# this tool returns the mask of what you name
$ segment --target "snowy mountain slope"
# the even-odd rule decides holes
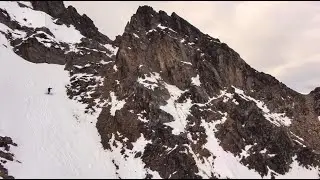
[[[14,3],[6,1],[2,1],[1,3],[0,1],[0,7],[3,9],[7,10],[11,19],[11,20],[19,22],[20,26],[25,26],[33,28],[45,27],[49,29],[53,34],[53,35],[57,41],[60,41],[68,43],[76,43],[81,41],[79,40],[83,37],[80,33],[80,32],[75,29],[73,25],[70,25],[70,28],[65,25],[58,25],[53,22],[57,21],[55,20],[49,15],[43,12],[39,11],[34,11],[34,10],[30,8],[31,4],[32,3],[28,2],[27,3],[29,7],[22,8],[16,3]]]
[[[102,149],[97,131],[94,126],[97,117],[93,115],[84,114],[84,110],[85,106],[74,101],[68,99],[65,86],[69,83],[69,72],[64,70],[64,66],[59,65],[35,64],[26,61],[14,53],[3,34],[1,34],[0,59],[0,87],[1,100],[0,109],[1,118],[0,125],[0,133],[12,137],[19,146],[12,149],[16,159],[23,163],[12,162],[5,165],[13,176],[17,178],[115,178],[115,169],[108,156]],[[53,87],[53,94],[49,95],[45,94],[47,87]],[[12,73],[14,67],[19,74]]]
[[[10,46],[10,41],[22,38],[22,43],[33,37],[38,31],[28,36],[28,28],[36,28],[47,27],[52,34],[45,33],[49,39],[34,38],[43,46],[50,49],[53,43],[61,49],[61,43],[66,43],[72,47],[71,51],[64,50],[73,56],[88,54],[101,53],[110,58],[115,53],[117,49],[108,44],[101,44],[107,49],[103,51],[91,48],[80,42],[81,35],[72,26],[68,28],[64,25],[57,25],[48,14],[25,7],[21,7],[15,2],[4,2],[0,5],[10,15],[11,20],[28,27],[22,30],[12,29],[1,23],[1,74],[1,87],[8,87],[1,90],[3,103],[0,112],[5,120],[1,121],[1,133],[11,137],[18,143],[18,148],[11,148],[17,160],[23,163],[12,162],[4,165],[15,178],[114,178],[118,177],[114,163],[127,167],[126,171],[121,171],[121,177],[131,177],[141,178],[145,176],[146,171],[143,167],[143,163],[132,158],[132,162],[128,164],[122,160],[121,149],[114,149],[112,153],[103,150],[97,130],[94,126],[101,108],[95,107],[88,111],[87,105],[76,102],[90,98],[90,92],[76,94],[83,88],[97,89],[103,82],[103,78],[82,70],[92,67],[108,65],[111,61],[107,59],[99,59],[99,62],[77,62],[69,64],[70,76],[63,65],[34,64],[26,61],[13,52],[14,48]],[[68,90],[77,92],[73,96],[76,101],[70,100],[66,92],[67,88],[79,83],[88,82],[92,85]],[[46,95],[46,87],[53,87],[53,95]],[[18,68],[19,75],[10,73],[12,68]],[[140,146],[137,141],[137,148],[143,149],[144,142],[141,138]],[[20,23],[24,18],[33,23]],[[149,170],[156,178],[160,176]],[[12,38],[7,39],[7,34],[12,34]],[[134,171],[129,169],[136,167]],[[14,46],[19,47],[20,43]],[[20,113],[15,113],[18,109]],[[43,59],[47,60],[45,55]],[[100,106],[104,105],[100,102]]]
[[[0,97],[3,103],[0,104],[0,136],[9,136],[18,146],[11,146],[10,150],[14,155],[14,160],[6,163],[0,162],[9,171],[9,175],[19,178],[267,178],[319,178],[319,167],[320,163],[318,134],[320,128],[318,106],[320,91],[316,89],[306,97],[293,91],[270,76],[256,71],[244,62],[236,52],[220,41],[205,34],[174,13],[170,17],[163,11],[157,12],[147,6],[140,7],[125,28],[125,32],[112,43],[107,36],[100,34],[90,19],[84,15],[80,16],[73,7],[65,8],[62,2],[42,1],[30,2],[0,2],[0,86]],[[45,95],[48,86],[53,87],[53,95]],[[8,152],[0,148],[0,161],[2,152]],[[3,172],[0,165],[0,177]]]

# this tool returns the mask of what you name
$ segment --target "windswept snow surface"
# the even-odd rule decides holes
[[[43,64],[34,64],[26,61],[15,54],[11,49],[4,36],[0,32],[0,97],[1,101],[0,106],[0,134],[11,136],[18,146],[11,149],[14,154],[16,159],[23,163],[13,162],[9,162],[4,165],[8,168],[10,174],[17,178],[116,178],[115,173],[115,168],[106,152],[103,150],[97,130],[95,127],[95,116],[84,114],[85,105],[79,103],[68,99],[65,86],[69,81],[68,72],[64,70],[64,66]],[[53,94],[49,95],[45,94],[48,87],[52,87]]]
[[[30,8],[21,8],[18,4],[17,2],[1,1],[0,3],[0,7],[6,10],[8,13],[11,19],[16,21],[19,22],[22,26],[33,27],[31,28],[43,27],[47,27],[53,34],[58,41],[62,41],[68,43],[78,43],[83,36],[81,35],[79,31],[75,29],[73,25],[70,25],[70,28],[65,25],[58,25],[53,22],[55,22],[53,18],[49,15],[41,11],[36,11]]]

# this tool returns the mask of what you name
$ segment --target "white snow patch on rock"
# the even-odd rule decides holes
[[[308,179],[319,179],[319,175],[318,177],[319,172],[319,168],[310,167],[312,168],[310,169],[308,169],[304,167],[300,166],[299,165],[298,161],[296,160],[297,158],[297,156],[295,156],[292,158],[293,162],[290,166],[290,171],[283,175],[277,175],[276,178],[279,179],[301,179],[299,178]]]
[[[137,34],[133,33],[133,34],[136,38],[140,38],[139,37]]]
[[[99,62],[103,65],[104,65],[114,62],[112,61],[106,61],[102,60]]]
[[[13,39],[22,38],[26,37],[27,33],[26,32],[15,29],[16,30],[11,31],[12,33],[12,35]],[[49,37],[49,38],[53,38],[51,36],[47,34]],[[39,32],[43,32],[44,33],[43,31],[39,31]]]
[[[186,120],[188,116],[190,113],[190,109],[192,106],[192,100],[188,98],[185,102],[181,103],[177,103],[176,101],[183,93],[187,91],[188,90],[183,91],[181,90],[177,87],[166,83],[164,84],[170,95],[170,97],[167,101],[167,104],[163,106],[160,106],[160,109],[172,115],[174,119],[174,121],[165,124],[173,128],[172,134],[178,135],[185,130],[185,126],[187,125],[187,121]]]
[[[144,117],[143,116],[140,112],[138,115],[137,113],[138,119],[139,120],[146,123],[149,121]]]
[[[158,30],[154,29],[152,29],[147,32],[146,33],[146,34],[150,33],[154,31],[156,32]]]
[[[261,109],[264,113],[265,118],[269,121],[277,126],[282,126],[280,125],[286,126],[290,126],[292,120],[283,113],[271,113],[267,106],[261,101],[259,100],[257,100],[249,96],[245,95],[243,91],[233,86],[232,86],[235,90],[235,94],[236,92],[239,96],[248,101],[252,101],[256,103],[257,107]]]
[[[211,172],[215,175],[220,178],[261,178],[258,172],[254,171],[255,170],[250,170],[239,162],[239,158],[234,157],[232,153],[225,151],[219,144],[219,140],[215,137],[216,127],[217,124],[221,124],[225,122],[227,114],[225,113],[223,119],[217,121],[213,121],[209,123],[204,121],[202,118],[201,124],[205,129],[207,136],[207,143],[203,146],[209,150],[212,154],[209,159],[202,164],[203,165],[196,163],[199,168],[200,172],[202,171],[205,176],[202,178],[207,178],[211,177]],[[216,156],[215,160],[212,157],[212,155]]]
[[[116,55],[119,48],[110,44],[104,44],[103,46],[109,50],[111,51],[112,55]]]
[[[197,141],[192,139],[192,137],[190,133],[189,134],[188,132],[187,137],[193,144],[197,144]]]
[[[137,152],[141,152],[143,154],[145,148],[148,143],[152,143],[152,142],[145,139],[142,133],[141,132],[141,136],[137,139],[137,141],[132,143],[133,145],[133,149],[131,150],[124,147],[122,143],[116,140],[114,134],[112,134],[112,138],[108,141],[112,144],[114,141],[117,145],[117,147],[111,145],[112,151],[106,153],[115,159],[113,159],[115,163],[120,168],[116,171],[118,172],[121,179],[129,179],[133,178],[136,179],[141,179],[145,178],[147,172],[153,175],[153,178],[161,178],[158,172],[153,171],[147,168],[145,168],[145,164],[142,160],[140,156],[140,158],[136,158],[134,157]],[[126,150],[122,156],[121,150],[124,149]],[[129,157],[124,158],[124,154],[128,156]]]
[[[98,50],[97,49],[93,49],[85,47],[78,46],[76,47],[75,45],[71,44],[70,46],[70,50],[66,52],[65,53],[65,54],[71,52],[73,52],[78,53],[78,52],[83,55],[84,53],[91,54],[91,52],[85,52],[84,49],[90,51],[98,52],[103,53],[110,57],[113,55],[111,54],[110,53],[110,52]]]
[[[237,105],[239,105],[239,103],[235,100],[237,99],[233,99],[232,102]]]
[[[119,101],[115,95],[115,93],[111,91],[110,93],[111,101],[109,104],[111,105],[110,112],[112,116],[115,116],[115,112],[118,110],[122,109],[126,102],[124,101],[126,100],[121,100]]]
[[[199,74],[198,73],[196,77],[192,77],[191,80],[192,80],[192,84],[200,87],[201,85]]]
[[[248,153],[249,149],[253,146],[251,145],[246,145],[244,150],[242,150],[241,154],[240,152],[240,157],[243,158],[243,157],[246,158],[251,155]]]
[[[177,32],[170,28],[165,26],[163,26],[160,24],[159,23],[157,27],[159,27],[161,29],[166,29],[167,28],[171,31],[177,33]]]
[[[138,77],[137,82],[145,86],[145,87],[149,89],[154,90],[155,87],[158,87],[159,80],[161,79],[160,74],[156,72],[151,72],[149,77],[145,73],[145,78]]]
[[[294,136],[294,137],[298,139],[299,140],[293,139],[293,140],[304,147],[307,147],[301,142],[304,142],[304,139],[298,136],[292,132],[290,130],[290,134]]]
[[[82,69],[84,67],[77,65],[72,65],[75,67],[79,69]]]
[[[191,62],[181,61],[179,61],[185,64],[192,65],[192,63]]]
[[[118,70],[116,65],[114,65],[113,68],[116,73]]]
[[[75,29],[76,28],[72,25],[69,27],[63,24],[64,25],[59,25],[55,24],[53,18],[49,15],[41,11],[36,11],[32,9],[28,8],[23,8],[18,5],[17,2],[11,1],[0,1],[0,7],[6,10],[8,13],[11,19],[15,20],[15,21],[19,22],[20,25],[34,28],[41,27],[46,27],[52,32],[56,39],[60,42],[73,43],[77,43],[82,42],[79,40],[83,37],[79,31]]]
[[[229,93],[225,90],[221,90],[220,93],[221,94],[217,97],[219,98],[223,97],[224,98],[223,101],[225,103],[231,99],[233,98],[233,94]]]
[[[265,147],[264,149],[260,151],[260,153],[264,154],[268,151],[267,150]]]

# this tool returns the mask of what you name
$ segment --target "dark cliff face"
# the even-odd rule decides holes
[[[140,7],[127,25],[121,39],[120,48],[118,52],[116,63],[120,70],[120,76],[123,78],[129,77],[134,80],[131,76],[138,76],[144,73],[153,72],[160,73],[161,77],[167,82],[175,85],[183,90],[190,87],[191,78],[199,74],[200,81],[204,82],[201,86],[203,92],[198,94],[198,99],[207,99],[218,93],[221,89],[235,86],[243,90],[257,99],[263,100],[272,111],[284,112],[290,117],[294,119],[302,119],[293,122],[293,126],[298,128],[301,124],[299,122],[304,123],[304,131],[308,131],[309,128],[314,128],[314,123],[319,124],[314,120],[308,121],[314,113],[311,106],[309,98],[290,89],[270,75],[257,71],[250,67],[236,52],[220,41],[200,32],[199,30],[174,13],[170,17],[164,11],[155,12],[149,5]],[[311,134],[305,133],[298,134],[306,138]],[[314,141],[310,140],[314,147],[320,145]],[[295,107],[291,106],[296,102]]]
[[[113,42],[106,36],[101,34],[90,19],[86,15],[80,16],[72,6],[65,8],[62,2],[44,1],[32,1],[33,9],[45,12],[58,19],[57,24],[73,25],[85,36],[80,43],[72,44],[51,42],[49,48],[35,38],[49,39],[52,34],[48,28],[35,29],[21,26],[0,12],[0,21],[13,29],[20,29],[27,32],[27,39],[12,39],[11,43],[16,53],[27,60],[36,63],[65,64],[65,69],[70,72],[70,84],[66,87],[69,98],[87,104],[86,112],[90,113],[103,106],[96,125],[104,148],[111,151],[120,144],[122,145],[121,155],[126,159],[128,151],[132,150],[135,142],[143,136],[149,142],[142,152],[134,152],[134,158],[141,158],[146,168],[158,172],[162,178],[226,178],[215,171],[215,159],[219,158],[216,149],[220,148],[236,157],[245,166],[256,171],[263,177],[274,177],[288,172],[294,158],[304,167],[319,167],[320,135],[320,122],[317,118],[320,114],[320,91],[318,87],[308,95],[302,95],[290,89],[270,75],[254,70],[241,58],[239,54],[218,39],[210,37],[173,12],[170,16],[163,11],[156,12],[150,6],[141,6],[126,25],[124,33]],[[124,102],[122,108],[114,108],[115,100]],[[105,43],[117,45],[112,48],[105,48]],[[146,178],[153,177],[148,172]],[[204,170],[203,166],[209,167],[209,170]],[[104,107],[101,102],[108,102]],[[103,79],[103,84],[98,80]]]
[[[253,69],[233,50],[224,43],[201,32],[182,18],[174,13],[170,16],[162,11],[157,12],[148,6],[141,6],[126,25],[124,34],[116,39],[119,47],[115,61],[118,71],[110,73],[109,77],[113,77],[105,82],[105,92],[114,92],[118,99],[126,100],[126,105],[114,115],[110,114],[110,107],[104,108],[98,120],[97,127],[101,136],[104,147],[110,150],[112,145],[111,136],[117,132],[130,140],[125,141],[117,134],[114,138],[129,147],[140,137],[141,132],[146,139],[153,141],[146,148],[142,158],[148,168],[159,172],[162,178],[183,178],[189,177],[198,178],[200,170],[192,156],[192,151],[200,158],[208,158],[215,155],[204,146],[209,140],[201,120],[202,119],[209,124],[223,118],[219,112],[227,113],[225,122],[221,124],[215,134],[224,150],[231,152],[236,156],[240,154],[248,145],[254,145],[249,157],[242,157],[241,162],[265,176],[271,172],[281,174],[288,172],[294,156],[302,157],[304,152],[313,153],[312,149],[320,150],[319,140],[320,136],[319,131],[320,124],[316,116],[311,99],[292,90],[271,76]],[[193,104],[190,109],[190,114],[186,115],[184,132],[177,134],[173,133],[175,129],[165,124],[175,121],[175,117],[161,108],[172,95],[165,84],[172,84],[184,92],[175,100],[175,104],[186,103],[189,99]],[[138,78],[154,77],[153,82],[154,89],[138,84]],[[220,95],[222,89],[234,96],[229,100],[219,98],[215,100],[209,99]],[[277,156],[269,157],[258,153],[264,149]],[[192,83],[192,79],[198,76],[201,83],[199,86]],[[141,113],[149,122],[141,122],[137,114]],[[262,102],[272,113],[267,112],[258,104]],[[177,145],[176,150],[167,155],[168,147],[173,148]],[[312,155],[312,163],[318,162],[318,155]],[[290,119],[290,123],[286,125],[284,116]],[[219,177],[219,175],[212,173],[209,177]],[[114,79],[118,80],[121,84],[114,84]],[[237,89],[243,90],[243,94],[239,93]],[[301,142],[297,137],[304,138]],[[180,113],[178,108],[175,113]]]
[[[320,116],[320,87],[315,88],[313,91],[311,91],[309,95],[313,98],[314,102],[314,109],[317,115]],[[320,122],[320,117],[319,120]]]
[[[74,7],[70,6],[69,5],[66,9],[63,3],[63,1],[31,1],[32,5],[35,10],[37,10],[45,12],[55,18],[58,18],[58,23],[62,23],[68,25],[72,25],[78,30],[82,33],[81,34],[96,41],[103,43],[110,43],[111,41],[108,37],[99,32],[97,27],[95,26],[93,22],[88,16],[84,14],[81,16]]]
[[[181,73],[186,74],[181,81],[186,81],[195,75],[192,71],[197,72],[197,71],[206,73],[200,78],[213,80],[212,85],[220,88],[234,85],[243,89],[253,89],[257,90],[263,89],[266,84],[269,86],[284,86],[272,76],[257,72],[242,60],[239,54],[218,39],[213,38],[208,35],[204,34],[198,29],[174,13],[170,16],[163,11],[155,12],[150,6],[141,6],[131,18],[130,22],[127,25],[121,39],[120,50],[118,56],[119,61],[125,65],[128,71],[123,74],[133,72],[139,64],[144,64],[152,71],[158,72],[162,71],[163,75],[172,78],[172,83],[178,85],[178,87],[185,88],[178,79],[183,77],[178,77]],[[188,66],[180,62],[190,62],[194,68],[188,71]],[[291,94],[295,95],[299,94],[291,90],[286,90]],[[135,57],[126,58],[126,56],[130,56],[133,53]],[[183,69],[178,70],[179,66],[183,66]],[[134,48],[129,50],[127,47]]]

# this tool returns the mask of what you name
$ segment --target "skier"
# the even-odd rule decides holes
[[[50,86],[48,89],[48,93],[49,95],[52,88]]]

